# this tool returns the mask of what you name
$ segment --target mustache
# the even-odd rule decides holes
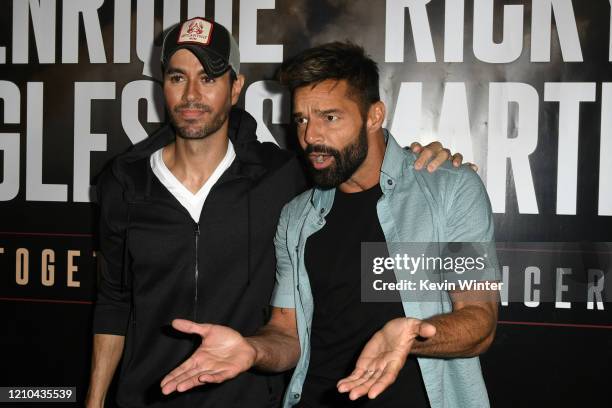
[[[340,153],[339,151],[331,147],[325,145],[319,144],[317,145],[308,145],[304,150],[304,154],[307,156],[311,154],[320,154],[331,155],[335,157],[338,157]]]
[[[212,113],[212,108],[208,105],[203,104],[199,103],[186,103],[184,104],[178,105],[174,107],[173,112],[177,113],[183,110],[198,110],[209,113]]]

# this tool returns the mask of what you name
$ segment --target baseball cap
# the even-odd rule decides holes
[[[161,58],[162,67],[165,69],[174,53],[180,49],[186,49],[192,52],[198,59],[209,76],[214,78],[224,74],[230,67],[238,76],[240,68],[240,58],[238,45],[233,37],[225,27],[216,22],[199,17],[195,17],[177,24],[170,28],[166,33],[163,40]]]

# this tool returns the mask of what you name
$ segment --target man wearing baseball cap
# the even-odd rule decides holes
[[[250,370],[223,384],[205,386],[184,394],[162,395],[159,385],[161,378],[190,355],[202,340],[173,330],[169,323],[176,318],[227,325],[247,337],[253,334],[269,320],[269,302],[275,282],[275,260],[273,240],[282,206],[306,188],[303,170],[293,154],[274,145],[257,141],[256,122],[252,116],[235,106],[245,81],[240,72],[240,58],[237,44],[226,28],[217,23],[198,17],[179,23],[166,32],[162,47],[163,89],[170,123],[114,160],[100,176],[97,188],[100,207],[100,279],[94,317],[94,341],[91,382],[87,398],[87,407],[102,407],[113,375],[122,357],[116,402],[123,407],[258,407],[279,406],[283,390],[282,376]],[[437,154],[434,165],[446,160],[450,154],[438,144],[424,151],[423,162]]]

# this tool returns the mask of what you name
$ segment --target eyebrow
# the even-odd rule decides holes
[[[187,75],[185,71],[183,69],[176,67],[169,67],[166,71],[165,73],[166,75],[177,74]],[[201,69],[198,73],[198,75],[207,75],[204,69]]]
[[[314,109],[314,113],[319,116],[324,116],[332,114],[338,114],[344,112],[340,109],[334,108],[331,109],[323,110]],[[303,116],[302,112],[295,112],[294,111],[293,116],[295,118]]]

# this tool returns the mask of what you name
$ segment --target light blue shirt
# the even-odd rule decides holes
[[[494,236],[490,202],[482,182],[476,173],[467,166],[455,168],[448,162],[433,173],[414,170],[415,154],[399,146],[393,137],[385,130],[387,145],[380,175],[380,184],[383,194],[377,204],[377,213],[391,256],[395,256],[391,243],[414,242],[493,242]],[[332,208],[335,189],[325,190],[314,188],[296,197],[283,208],[275,237],[277,265],[276,283],[271,302],[273,306],[281,308],[295,308],[301,354],[284,398],[284,407],[290,407],[299,401],[304,381],[308,370],[313,311],[313,297],[304,260],[305,245],[308,237],[325,226],[325,218]],[[467,407],[488,407],[489,403],[478,357],[449,359],[417,357],[429,400],[432,408]],[[406,316],[421,319],[452,311],[452,303],[447,292],[440,291],[439,301],[402,301]],[[497,266],[482,275],[482,280],[499,280],[499,270]]]

